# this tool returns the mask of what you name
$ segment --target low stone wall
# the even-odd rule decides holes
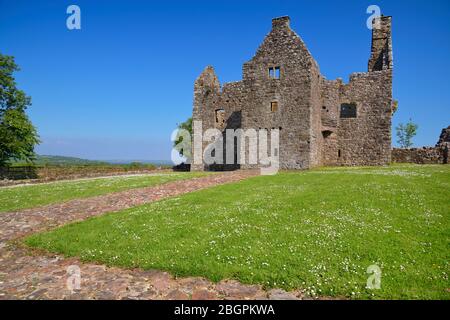
[[[0,180],[8,179],[9,180],[14,180],[33,179],[37,179],[38,177],[38,171],[37,167],[33,166],[20,166],[16,167],[0,167]]]
[[[29,184],[47,182],[61,180],[68,180],[84,178],[91,178],[109,176],[124,175],[143,174],[166,171],[170,168],[155,167],[150,165],[145,165],[141,167],[136,167],[116,165],[112,165],[110,166],[47,166],[41,167],[25,166],[4,168],[0,168],[0,187],[26,183]]]
[[[421,148],[417,148],[405,149],[394,148],[392,151],[392,162],[397,163],[405,163],[428,164],[442,164],[447,163],[448,159],[448,149],[437,147],[425,147]]]

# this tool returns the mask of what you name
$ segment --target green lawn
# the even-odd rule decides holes
[[[351,298],[449,299],[450,217],[450,166],[425,166],[403,165],[386,168],[331,168],[302,172],[284,172],[274,176],[260,176],[237,183],[220,186],[71,224],[47,233],[33,235],[25,240],[28,245],[71,256],[78,256],[87,261],[95,261],[117,266],[167,270],[178,276],[204,276],[215,281],[232,277],[246,283],[254,283],[287,289],[304,288],[309,295],[343,296]],[[375,264],[382,269],[381,290],[366,290],[367,268]]]
[[[181,180],[204,175],[204,173],[164,173],[152,175],[126,176],[119,176],[69,181],[64,181],[41,184],[7,187],[0,187],[0,212],[4,212],[34,207],[81,198],[91,197],[124,190],[151,186],[177,180]]]

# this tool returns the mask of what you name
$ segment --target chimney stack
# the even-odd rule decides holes
[[[393,68],[392,40],[391,32],[392,32],[392,16],[381,16],[373,19],[372,24],[372,39],[371,56],[368,65],[369,72],[374,71],[378,71],[385,70]]]
[[[272,29],[285,28],[290,28],[290,18],[287,16],[282,16],[284,17],[280,17],[274,18],[272,20]]]

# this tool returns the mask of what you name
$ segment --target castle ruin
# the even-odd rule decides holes
[[[373,20],[371,55],[368,62],[368,72],[351,74],[349,83],[345,84],[341,79],[327,80],[321,74],[317,63],[301,39],[290,27],[290,17],[280,17],[272,20],[272,28],[252,59],[243,65],[243,77],[241,81],[221,85],[212,67],[208,66],[195,81],[194,96],[193,121],[202,121],[202,128],[216,128],[224,132],[228,129],[279,129],[279,163],[281,169],[304,169],[320,166],[388,165],[391,161],[391,120],[393,111],[392,86],[393,67],[391,25],[391,17],[382,16]],[[206,170],[214,168],[205,164],[191,164],[192,170]],[[249,168],[253,166],[236,162],[232,168]]]

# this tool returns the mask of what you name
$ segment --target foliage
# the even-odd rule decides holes
[[[391,106],[392,112],[393,115],[398,109],[398,100],[393,100],[392,103],[392,108]]]
[[[44,155],[36,155],[34,161],[33,160],[34,165],[39,166],[71,166],[78,165],[76,166],[85,165],[108,165],[108,163],[102,161],[90,160],[73,157],[62,156]],[[28,165],[28,163],[20,160],[11,163],[12,165],[17,166],[24,165]]]
[[[182,142],[184,137],[180,136],[174,141],[173,145],[176,150],[180,153],[180,155],[185,157],[189,160],[191,156],[192,151],[190,149],[186,150],[179,147],[183,144],[180,143]],[[190,118],[178,125],[178,129],[180,129],[187,130],[191,136],[191,140],[192,138],[192,132],[193,134],[192,123],[193,120],[191,116]]]
[[[223,185],[97,217],[78,223],[70,224],[46,233],[33,235],[25,241],[30,246],[79,257],[85,261],[93,261],[121,267],[166,270],[177,276],[203,276],[215,281],[223,279],[236,279],[242,282],[286,289],[300,289],[310,296],[329,296],[359,299],[448,299],[450,253],[448,249],[450,224],[449,198],[450,167],[446,165],[398,165],[384,168],[330,168],[299,172],[283,172],[274,176],[260,176],[236,183]],[[381,268],[381,290],[366,289],[369,265]]]
[[[0,54],[0,167],[6,166],[12,159],[24,159],[31,162],[34,158],[34,146],[40,142],[36,131],[25,112],[27,107],[31,105],[31,99],[21,90],[17,89],[13,73],[20,69],[15,63],[13,57]]]
[[[414,123],[410,120],[409,122],[405,124],[401,123],[396,127],[396,132],[398,140],[397,141],[402,148],[408,148],[412,147],[413,143],[412,142],[412,138],[417,134],[418,126],[418,125]]]

